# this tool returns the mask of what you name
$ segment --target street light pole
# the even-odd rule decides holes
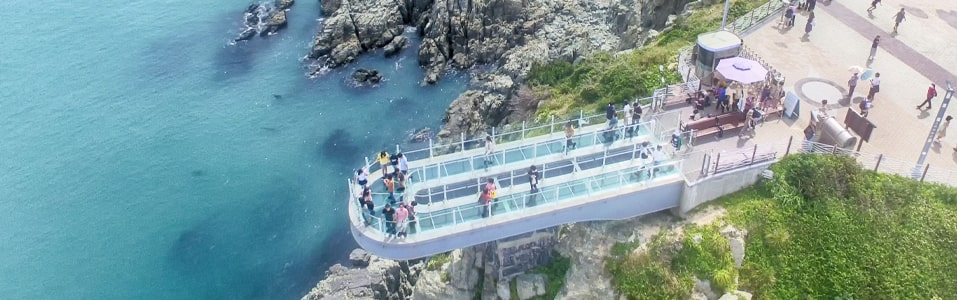
[[[937,115],[926,140],[917,163],[912,171],[912,178],[919,179],[922,174],[922,169],[925,163],[926,157],[937,135],[941,123],[945,117],[946,111],[955,91],[950,81],[946,81],[946,92]]]
[[[720,29],[722,30],[725,29],[727,17],[729,9],[730,0],[726,0],[723,11],[722,21]]]

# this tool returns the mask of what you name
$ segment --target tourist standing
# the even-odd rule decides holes
[[[383,152],[380,152],[377,158],[382,172],[382,176],[384,177],[387,175],[388,171],[388,167],[390,163],[389,156],[389,154],[385,151],[381,151]]]
[[[496,186],[495,186],[493,178],[488,178],[486,183],[483,189],[483,200],[484,204],[482,217],[485,218],[491,216],[491,204],[497,196]]]
[[[387,236],[391,236],[391,235],[395,234],[396,225],[395,220],[395,215],[396,211],[393,208],[391,204],[387,203],[382,211],[386,225],[385,232]]]
[[[894,17],[895,21],[895,25],[894,26],[893,31],[895,34],[898,30],[898,28],[900,23],[905,20],[905,9],[901,8],[898,13],[896,13]]]
[[[408,174],[409,167],[407,158],[405,157],[403,153],[399,153],[398,155],[399,161],[399,169],[402,174],[407,176]],[[405,176],[403,176],[404,180]],[[404,186],[404,181],[403,184]]]
[[[860,108],[862,117],[867,118],[868,114],[869,114],[869,110],[872,106],[872,98],[868,97],[866,98],[860,102],[859,107]]]
[[[880,37],[878,34],[873,40],[868,61],[873,61],[876,57],[877,50],[879,46],[880,41]]]
[[[395,192],[395,183],[393,179],[391,174],[387,175],[383,178],[383,183],[385,184],[387,192],[389,193],[388,200],[389,198],[390,203],[395,203],[394,190]]]
[[[569,150],[575,147],[577,143],[574,142],[573,139],[575,132],[574,126],[572,122],[568,122],[566,125],[565,133],[566,141],[564,149],[565,154]]]
[[[932,104],[931,102],[933,98],[937,96],[936,86],[935,83],[931,83],[927,91],[926,95],[926,99],[920,104],[916,108],[920,110],[926,103],[928,110],[932,108]]]
[[[784,18],[785,16],[784,26],[785,28],[789,28],[793,27],[795,20],[796,11],[796,7],[792,4],[789,4],[785,11]]]
[[[494,163],[494,159],[492,156],[495,151],[495,143],[491,135],[487,136],[486,135],[485,144],[485,153],[484,162],[486,166]]]
[[[872,99],[873,100],[880,89],[880,76],[881,74],[879,72],[874,75],[876,76],[871,79],[870,80],[871,86],[868,93],[868,98]]]
[[[367,175],[368,177],[368,171],[364,168],[360,168],[356,173],[356,181],[359,186],[363,188],[367,187],[368,180]]]
[[[850,78],[848,81],[848,85],[849,91],[847,98],[850,99],[848,100],[853,99],[853,95],[856,88],[856,86],[859,80],[859,77],[857,72],[855,72]]]
[[[634,129],[634,130],[638,130],[637,126],[640,121],[643,110],[640,104],[636,99],[633,104],[633,124],[631,125],[636,125]]]
[[[531,193],[537,193],[538,191],[538,185],[540,174],[535,165],[532,165],[527,173],[529,178],[530,188]]]
[[[807,0],[807,11],[812,13],[815,8],[817,0]]]
[[[395,216],[395,222],[397,227],[396,234],[397,237],[407,237],[407,226],[406,222],[409,215],[409,213],[404,203],[401,203],[396,211]]]

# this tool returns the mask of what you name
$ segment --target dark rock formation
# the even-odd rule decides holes
[[[285,10],[293,5],[294,0],[276,0],[273,2],[253,3],[248,6],[244,13],[244,28],[232,42],[236,42],[250,39],[257,34],[264,36],[276,33],[287,25],[286,14]]]
[[[361,68],[352,73],[352,77],[355,82],[360,85],[371,84],[373,85],[381,82],[383,78],[381,74],[377,70],[371,69],[365,69]]]
[[[390,42],[383,47],[385,57],[389,57],[399,53],[402,50],[408,45],[408,38],[402,35],[398,35],[393,38]]]
[[[418,275],[422,268],[422,262],[393,261],[372,256],[362,250],[355,250],[350,256],[350,260],[354,264],[354,268],[348,268],[339,264],[330,267],[326,274],[326,278],[319,282],[302,300],[339,299],[371,299],[402,300],[411,298],[412,288]]]

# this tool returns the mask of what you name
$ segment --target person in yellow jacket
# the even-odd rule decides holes
[[[385,151],[383,151],[378,154],[377,158],[381,168],[383,179],[388,173],[388,167],[390,163],[389,154]]]

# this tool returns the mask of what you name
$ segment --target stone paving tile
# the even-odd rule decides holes
[[[850,75],[847,68],[853,65],[865,66],[873,34],[881,34],[883,39],[877,58],[870,66],[878,72],[882,72],[882,85],[869,118],[878,126],[871,140],[863,145],[862,152],[881,153],[901,161],[916,162],[944,94],[943,81],[949,78],[957,85],[957,77],[941,65],[957,66],[957,52],[947,48],[944,43],[957,35],[957,2],[946,2],[921,0],[908,2],[905,8],[910,14],[900,29],[900,35],[892,36],[888,32],[893,26],[892,16],[902,5],[888,3],[874,12],[874,19],[869,19],[866,10],[869,0],[843,0],[819,6],[816,11],[815,27],[807,38],[803,38],[807,13],[802,13],[791,30],[781,28],[775,20],[744,37],[746,45],[787,77],[786,88],[790,90],[798,89],[807,96],[801,105],[801,117],[797,120],[771,121],[758,128],[756,137],[742,141],[734,138],[698,144],[696,150],[714,147],[725,149],[747,148],[755,142],[786,143],[789,136],[802,137],[801,131],[809,123],[809,111],[818,107],[820,98],[829,98],[846,93],[846,82]],[[957,143],[957,133],[945,136],[943,146],[932,148],[927,161],[933,165],[957,170],[957,156],[952,149]],[[854,107],[867,92],[868,82],[860,82],[852,101],[829,99],[832,114],[842,120],[847,108]],[[930,81],[938,82],[938,96],[933,111],[919,111],[914,108],[921,101]],[[918,7],[933,7],[934,13],[928,13]],[[949,114],[957,115],[957,109],[952,109]]]

